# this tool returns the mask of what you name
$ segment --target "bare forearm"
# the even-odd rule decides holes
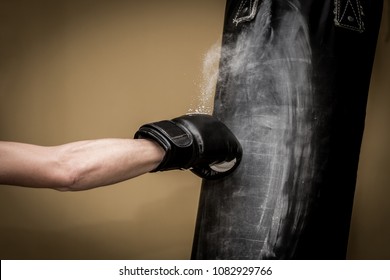
[[[162,159],[164,155],[164,151],[156,144],[146,140],[120,139],[104,139],[97,140],[77,142],[64,145],[59,148],[59,156],[66,166],[71,170],[73,183],[71,183],[70,190],[88,189],[99,186],[109,185],[141,175],[154,169]]]
[[[153,170],[157,166],[164,156],[164,151],[156,144],[147,140],[121,139],[100,139],[96,140],[81,141],[53,147],[46,147],[17,143],[1,143],[0,154],[0,161],[2,166],[0,172],[0,183],[34,187],[45,187],[60,190],[84,190],[106,185],[112,184],[132,178]]]

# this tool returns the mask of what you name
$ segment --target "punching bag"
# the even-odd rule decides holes
[[[215,181],[203,180],[202,185],[192,253],[192,259],[345,259],[346,253],[361,141],[363,132],[368,91],[383,3],[379,0],[228,0],[226,6],[219,74],[214,105],[214,116],[224,122],[235,134],[241,143],[244,151],[241,165],[232,175]]]

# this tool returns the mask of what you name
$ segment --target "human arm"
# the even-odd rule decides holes
[[[197,175],[206,179],[219,179],[232,173],[240,163],[242,152],[240,143],[229,129],[222,123],[211,115],[186,115],[170,120],[161,121],[144,125],[136,132],[135,139],[105,139],[81,141],[50,147],[11,142],[0,142],[0,184],[16,185],[30,187],[50,188],[63,191],[79,191],[108,185],[130,179],[148,172],[164,171],[176,169],[189,169]]]
[[[152,141],[141,139],[99,139],[74,142],[58,146],[48,147],[12,142],[0,142],[0,184],[5,184],[32,187],[50,188],[63,191],[79,191],[112,184],[139,176],[156,168],[163,158],[165,153],[160,146]]]

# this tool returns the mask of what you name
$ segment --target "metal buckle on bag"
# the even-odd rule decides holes
[[[235,16],[233,20],[233,22],[236,26],[241,23],[250,21],[254,19],[256,15],[259,2],[259,0],[242,0]]]
[[[334,21],[336,26],[355,31],[362,33],[365,29],[363,20],[364,16],[363,6],[361,4],[359,0],[335,0],[334,3],[335,7],[334,8],[334,14],[335,16]]]

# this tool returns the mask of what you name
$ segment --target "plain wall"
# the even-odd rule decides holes
[[[390,8],[389,1],[385,0],[381,27],[377,47],[373,70],[367,107],[366,123],[361,150],[353,213],[351,225],[349,244],[348,257],[352,259],[390,259],[390,141],[390,16]]]
[[[212,45],[219,42],[222,32],[225,0],[200,0],[196,1],[164,0],[131,1],[75,0],[18,0],[8,1],[0,0],[0,139],[44,145],[56,145],[78,140],[113,137],[124,138],[132,136],[139,126],[147,122],[172,118],[185,113],[196,105],[202,83],[202,65],[205,54]],[[189,259],[191,251],[201,180],[189,172],[171,171],[157,174],[149,174],[111,186],[78,193],[63,193],[51,190],[0,186],[0,258],[8,259]],[[387,77],[390,61],[385,53],[390,53],[389,44],[384,42],[386,29],[382,29],[368,107],[367,126],[363,145],[352,227],[349,258],[390,258],[388,188],[390,176],[390,133],[388,121],[390,116],[390,81]]]
[[[204,54],[221,38],[225,1],[166,1],[150,0],[146,1],[46,0],[13,0],[0,2],[0,139],[44,145],[55,145],[78,140],[113,137],[123,138],[132,137],[140,125],[149,122],[172,118],[184,114],[196,104],[201,85],[201,72]],[[0,258],[11,258],[176,259],[189,259],[191,251],[201,180],[190,172],[173,171],[156,174],[148,174],[129,181],[104,188],[79,193],[63,193],[50,190],[0,186]]]

